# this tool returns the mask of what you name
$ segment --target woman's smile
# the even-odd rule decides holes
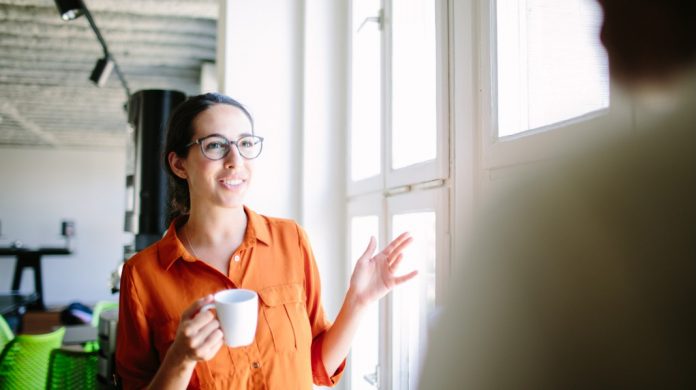
[[[223,178],[225,179],[220,179],[219,181],[222,185],[224,187],[231,190],[239,190],[245,183],[246,185],[246,180],[239,178]]]

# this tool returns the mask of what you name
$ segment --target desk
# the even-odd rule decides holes
[[[0,314],[4,316],[16,311],[21,312],[18,314],[23,314],[24,308],[28,305],[33,303],[37,301],[38,297],[36,293],[32,293],[27,295],[24,295],[16,293],[10,294],[4,294],[0,295]]]
[[[65,333],[62,341],[63,345],[78,345],[86,343],[86,342],[95,341],[98,339],[98,333],[97,328],[87,324],[83,325],[68,325],[64,326],[65,330]]]
[[[0,256],[13,256],[17,259],[15,267],[12,285],[11,289],[18,292],[20,288],[21,278],[22,274],[25,268],[32,268],[34,271],[34,278],[35,290],[38,295],[38,300],[28,307],[34,309],[45,310],[43,289],[41,267],[41,257],[44,255],[70,255],[72,252],[67,248],[44,248],[34,249],[7,247],[2,247],[0,250]]]

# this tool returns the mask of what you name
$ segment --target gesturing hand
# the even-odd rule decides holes
[[[208,360],[212,359],[223,344],[223,334],[219,323],[210,311],[199,312],[200,308],[209,303],[213,302],[212,294],[200,299],[195,302],[183,312],[171,350],[180,357],[188,361],[193,361]]]
[[[350,289],[360,305],[365,305],[375,301],[383,297],[396,286],[409,280],[416,276],[419,271],[415,270],[400,276],[395,276],[395,271],[403,258],[402,251],[413,241],[408,233],[403,233],[391,242],[380,252],[372,256],[375,250],[376,244],[374,237],[371,237],[370,241],[365,251],[358,260],[350,280]]]

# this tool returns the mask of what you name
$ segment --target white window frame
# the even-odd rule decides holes
[[[387,234],[387,240],[402,232],[394,231],[392,222],[394,215],[424,211],[434,212],[436,220],[436,306],[441,306],[443,302],[451,267],[450,262],[450,227],[449,187],[439,187],[430,189],[419,190],[387,197],[386,202],[385,218]],[[394,358],[401,347],[412,347],[403,340],[397,340],[395,335],[390,332],[394,325],[393,310],[394,300],[391,294],[385,298],[386,311],[387,315],[382,328],[382,337],[387,343],[386,350],[391,352],[385,356],[383,372],[380,373],[380,377],[385,379],[385,389],[417,389],[417,379],[420,369],[413,364],[409,364],[408,370],[403,370],[401,366],[402,362],[398,362]],[[421,323],[421,344],[418,348],[421,354],[425,354],[427,338],[427,328],[432,325],[429,318],[425,323]]]
[[[596,136],[614,136],[627,137],[635,125],[635,111],[629,98],[610,81],[610,115],[589,119],[588,123],[561,123],[566,128],[542,128],[498,140],[496,133],[497,114],[493,106],[497,102],[495,79],[496,71],[491,64],[495,63],[496,48],[492,39],[495,33],[495,15],[494,0],[449,0],[450,13],[451,71],[450,75],[452,92],[450,97],[452,138],[452,235],[459,238],[452,241],[452,272],[456,274],[461,266],[458,259],[463,259],[468,252],[468,243],[466,239],[474,229],[474,216],[483,203],[491,194],[488,188],[494,180],[512,177],[528,168],[533,169],[533,162],[547,159],[570,148],[576,140]]]
[[[450,192],[451,140],[450,99],[451,94],[450,75],[451,56],[450,39],[450,18],[448,9],[452,6],[448,0],[435,0],[436,33],[437,133],[437,155],[436,159],[395,170],[391,169],[392,144],[390,100],[391,84],[389,77],[391,66],[391,28],[389,22],[393,1],[399,0],[382,0],[382,7],[382,117],[380,175],[353,182],[350,173],[346,177],[348,242],[352,242],[350,225],[353,217],[379,215],[380,249],[390,241],[392,233],[390,212],[397,213],[427,209],[435,212],[437,221],[436,232],[437,242],[436,287],[437,305],[442,301],[450,267]],[[380,334],[378,384],[380,389],[395,389],[398,384],[392,372],[397,365],[393,360],[394,342],[390,334],[391,326],[392,301],[389,295],[380,302]],[[348,171],[352,168],[351,136],[351,114],[352,72],[349,66],[348,83],[348,129],[346,141]],[[352,59],[352,39],[353,35],[352,1],[349,5],[348,35],[351,41],[348,45],[348,59]],[[352,273],[349,244],[346,250],[348,275]],[[348,380],[347,389],[353,385]],[[401,388],[407,389],[409,385],[405,384]],[[352,369],[349,362],[348,370]]]
[[[571,150],[579,140],[583,141],[605,137],[611,132],[615,134],[631,128],[633,110],[628,98],[612,83],[610,87],[610,96],[609,107],[574,118],[530,130],[510,136],[498,138],[497,133],[497,72],[496,63],[497,59],[496,36],[496,0],[473,0],[478,4],[479,38],[478,47],[479,53],[478,78],[480,82],[480,132],[482,168],[491,170],[543,160],[557,156]]]
[[[352,275],[353,269],[353,258],[356,254],[351,253],[351,244],[353,241],[351,224],[353,218],[367,216],[378,216],[378,237],[375,237],[381,248],[387,240],[387,233],[385,215],[385,199],[379,194],[369,194],[351,199],[350,199],[347,205],[347,236],[349,245],[346,246],[346,275]],[[383,324],[388,313],[385,300],[378,302],[379,306],[380,332],[379,336],[380,344],[378,348],[378,356],[377,379],[379,384],[380,378],[384,378],[384,373],[381,371],[385,364],[379,364],[387,357],[383,354],[387,351],[388,344],[383,331],[385,327]],[[349,358],[345,373],[349,373],[353,371],[352,358]],[[347,383],[346,388],[352,388],[352,375],[348,374],[345,377]],[[361,376],[371,374],[373,373],[361,373]]]
[[[384,182],[385,160],[382,156],[380,160],[380,174],[355,181],[352,180],[352,163],[353,157],[351,147],[352,112],[353,78],[352,66],[353,52],[353,40],[354,36],[353,25],[354,22],[353,17],[353,0],[349,0],[348,8],[347,33],[349,40],[347,47],[349,62],[347,80],[347,118],[346,157],[347,166],[346,185],[348,197],[373,192],[378,192]],[[384,62],[386,37],[384,31],[384,0],[382,0],[382,11],[373,17],[380,18],[377,22],[383,32],[381,41],[382,49],[381,89],[382,93],[381,104],[382,116],[382,120],[380,136],[381,148],[385,147],[386,138],[384,132],[385,124],[385,83],[386,67]]]
[[[448,7],[447,0],[435,0],[436,36],[436,61],[437,129],[437,155],[436,159],[401,168],[396,170],[391,168],[392,155],[391,94],[392,86],[389,74],[383,73],[384,106],[384,116],[383,114],[385,151],[382,167],[385,177],[385,188],[392,188],[418,182],[447,178],[449,174],[449,107],[447,103],[449,99],[449,63],[447,59],[449,51],[448,15],[447,11]],[[383,60],[383,69],[390,70],[392,65],[391,50],[391,24],[385,22],[383,46],[384,53]],[[391,15],[392,2],[397,0],[384,0],[384,15]]]
[[[391,121],[391,87],[390,70],[392,65],[391,52],[391,26],[389,22],[393,0],[382,0],[382,27],[382,119],[382,131],[380,135],[383,153],[380,160],[380,174],[354,182],[349,174],[346,179],[347,195],[353,196],[402,186],[448,178],[450,173],[450,113],[448,101],[450,92],[449,81],[449,35],[448,0],[435,0],[436,34],[436,51],[437,61],[436,65],[437,103],[437,158],[398,169],[391,169],[392,150],[391,145],[392,140]],[[347,140],[347,166],[349,171],[353,165],[350,136]],[[349,96],[351,96],[353,75],[349,70],[348,83]],[[353,21],[350,14],[348,23],[349,37],[353,37],[352,25]],[[352,126],[351,115],[347,115],[348,129]],[[352,58],[352,44],[348,44],[349,58]],[[349,97],[348,104],[351,110]]]

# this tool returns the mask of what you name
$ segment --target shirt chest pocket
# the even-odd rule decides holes
[[[303,284],[299,283],[268,287],[258,292],[262,304],[261,307],[263,319],[270,330],[276,352],[292,352],[298,350],[308,350],[311,346],[311,331],[306,306],[306,297]]]

